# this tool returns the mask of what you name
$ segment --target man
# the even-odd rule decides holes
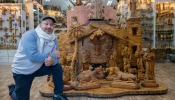
[[[9,89],[9,95],[11,96],[12,100],[29,100],[30,98],[30,89],[34,78],[37,77],[45,75],[52,75],[55,88],[54,89],[54,93],[53,100],[69,100],[64,96],[62,95],[63,89],[63,85],[62,68],[60,64],[58,64],[60,55],[60,53],[58,49],[58,43],[55,37],[53,32],[54,28],[54,23],[56,23],[55,19],[49,16],[45,16],[44,18],[43,16],[41,23],[37,26],[35,30],[31,30],[24,33],[19,43],[19,45],[12,64],[12,68],[13,76],[15,83],[15,85],[13,84],[8,85]]]

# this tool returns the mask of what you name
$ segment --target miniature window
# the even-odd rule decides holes
[[[132,27],[132,35],[137,35],[137,33],[138,27]]]
[[[137,48],[137,46],[132,46],[132,54],[134,54],[136,52]]]

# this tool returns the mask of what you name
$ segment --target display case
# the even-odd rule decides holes
[[[0,49],[16,49],[18,45],[20,39],[22,35],[26,30],[26,14],[24,5],[20,3],[1,3],[0,10],[1,10],[0,19],[0,36],[1,40],[0,38],[1,44]]]
[[[157,2],[156,5],[156,20],[157,18],[156,25],[156,48],[166,49],[167,48],[173,48],[174,46],[173,42],[174,40],[174,20],[173,22],[174,18],[174,11],[175,3],[171,2]]]
[[[150,0],[148,0],[143,2],[139,1],[137,3],[137,14],[140,19],[141,19],[142,27],[142,32],[143,44],[142,44],[144,48],[147,44],[149,44],[153,47],[154,46],[153,42],[154,38],[153,36],[154,30],[153,32],[154,26],[154,19],[153,8],[154,2]]]
[[[174,41],[175,43],[174,36],[175,31],[174,33],[175,26],[174,25],[175,20],[174,15],[175,2],[156,2],[156,25],[155,23],[156,27],[155,38],[156,43],[155,41],[155,46],[157,50],[156,53],[157,55],[156,59],[159,60],[165,60],[169,59],[170,56],[169,56],[171,52],[171,49],[174,49],[175,46]],[[157,53],[158,52],[160,53]]]
[[[29,17],[30,21],[28,23],[28,28],[29,30],[32,29],[36,28],[37,26],[40,22],[43,15],[43,6],[37,2],[35,1],[31,2],[26,2],[27,11],[25,11],[29,13],[28,19]]]
[[[20,3],[0,3],[0,36],[0,59],[1,59],[0,63],[7,63],[12,62],[14,55],[13,56],[10,52],[10,57],[8,51],[16,52],[17,47],[20,39],[22,36],[22,35],[26,30],[26,10],[24,4]]]

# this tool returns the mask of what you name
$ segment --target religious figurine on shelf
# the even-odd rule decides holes
[[[70,5],[66,7],[69,8],[66,10],[71,10],[72,8]]]
[[[78,24],[78,21],[77,16],[70,17],[72,18],[72,25]]]
[[[130,7],[131,13],[131,17],[136,17],[136,6],[137,0],[130,0]]]
[[[91,0],[88,0],[83,4],[82,0],[76,0],[76,2],[73,2],[72,0],[68,0],[75,6],[81,6],[82,5],[86,6]]]
[[[116,4],[114,5],[114,9],[117,10],[120,0],[116,0]]]
[[[103,10],[99,11],[98,15],[98,19],[102,19],[103,17],[103,11],[101,11]]]
[[[155,54],[153,50],[152,50],[150,45],[149,44],[145,47],[147,47],[147,51],[145,53],[143,57],[145,61],[145,69],[146,67],[145,75],[145,79],[148,80],[154,80],[155,78],[154,70],[155,60]]]
[[[142,45],[139,45],[137,48],[136,53],[135,51],[135,56],[137,59],[137,63],[138,71],[142,73],[145,71],[144,68],[143,63],[143,59],[144,51],[142,49]]]
[[[88,15],[89,20],[90,19],[93,19],[93,16],[94,14],[91,10]]]
[[[125,29],[126,27],[126,19],[123,14],[122,17],[120,24],[122,29]]]

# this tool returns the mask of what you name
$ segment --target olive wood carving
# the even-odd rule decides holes
[[[76,0],[76,2],[71,1],[73,0],[68,0],[75,6],[79,6],[84,5],[85,6],[92,0],[85,0],[87,1],[83,4],[82,0]]]
[[[14,33],[16,36],[16,30],[18,30],[18,28],[16,27],[12,28],[14,29]]]
[[[10,15],[9,18],[7,20],[9,24],[9,29],[11,33],[12,30],[12,21],[14,21],[14,20]]]
[[[5,33],[5,35],[4,36],[6,41],[9,39],[7,38],[11,36],[7,34],[9,33]]]
[[[6,33],[8,29],[9,28],[5,27],[3,29]]]
[[[1,17],[0,20],[0,27],[2,27],[2,23],[4,20],[3,21]]]
[[[16,36],[20,38],[22,37],[22,33],[18,33],[20,34]]]
[[[2,10],[2,15],[6,15],[7,8],[3,7],[1,8]]]
[[[16,19],[18,22],[19,27],[21,27],[21,16],[18,16],[18,19]]]
[[[7,9],[7,10],[10,15],[13,10],[11,7],[10,7],[8,8]]]

